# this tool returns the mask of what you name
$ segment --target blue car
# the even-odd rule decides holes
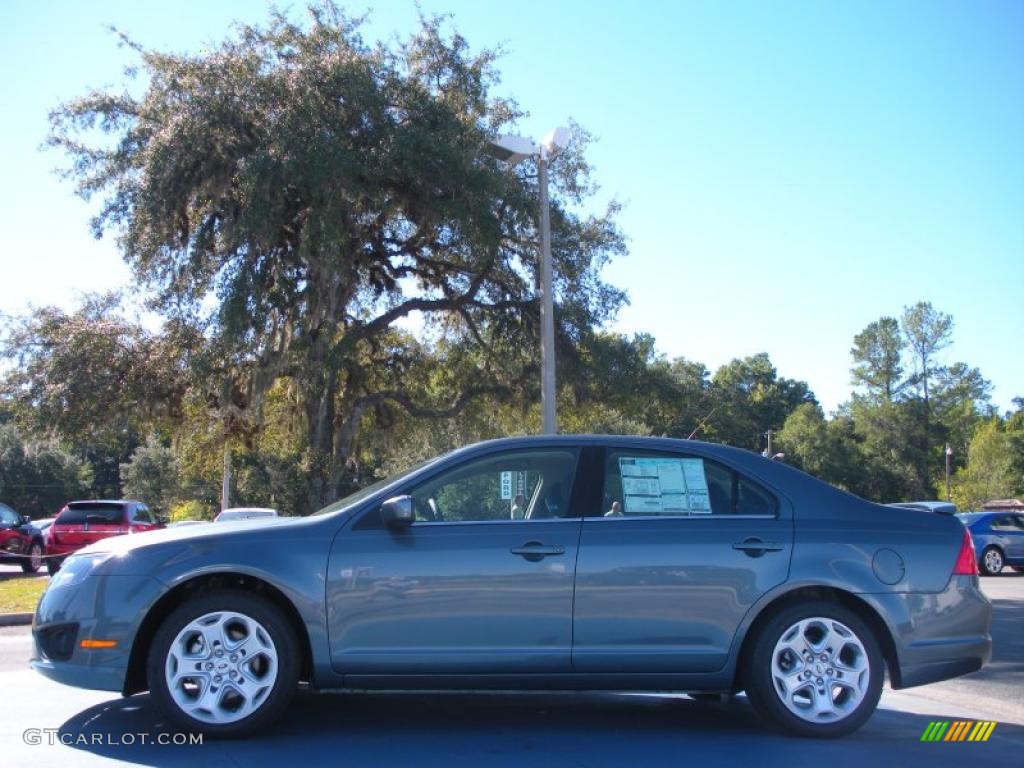
[[[304,518],[283,517],[201,525],[103,539],[70,555],[41,598],[33,624],[35,670],[64,684],[130,694],[148,690],[154,703],[178,726],[222,737],[263,732],[281,717],[300,680],[315,688],[362,691],[521,690],[678,691],[705,697],[745,692],[754,709],[786,732],[830,738],[850,733],[869,720],[887,676],[893,688],[906,688],[973,673],[989,661],[991,605],[980,588],[971,536],[954,516],[925,509],[891,509],[854,497],[797,470],[747,451],[699,442],[651,438],[567,435],[506,439],[469,446],[381,481]]]
[[[958,516],[969,530],[973,538],[979,567],[982,574],[991,576],[999,574],[1005,566],[1010,566],[1019,572],[1024,572],[1024,512],[992,511],[963,513]]]

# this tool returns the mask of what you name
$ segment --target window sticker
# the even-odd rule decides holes
[[[710,514],[711,510],[703,460],[692,458],[684,459],[619,457],[619,466],[623,492],[624,513],[639,515],[678,514]]]

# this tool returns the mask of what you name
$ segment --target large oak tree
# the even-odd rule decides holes
[[[439,18],[424,18],[414,34],[393,44],[369,44],[361,37],[360,24],[329,3],[310,7],[310,21],[303,26],[277,14],[264,26],[242,26],[216,47],[199,55],[179,55],[149,49],[121,35],[139,57],[144,84],[138,97],[128,90],[95,91],[52,112],[50,143],[66,152],[79,194],[103,197],[94,231],[115,234],[125,259],[162,314],[201,331],[215,364],[205,372],[216,408],[256,422],[263,398],[280,379],[291,379],[301,394],[308,440],[309,508],[341,492],[366,415],[383,406],[419,416],[455,414],[478,394],[508,393],[535,386],[538,313],[535,288],[537,197],[535,169],[528,162],[511,170],[486,154],[490,138],[514,128],[521,115],[514,102],[491,94],[498,79],[493,51],[475,52]],[[559,343],[566,347],[618,308],[624,296],[599,278],[603,263],[625,249],[612,206],[598,216],[577,213],[593,188],[582,152],[588,137],[577,127],[572,145],[552,166],[552,220]],[[426,357],[396,341],[395,325],[410,317],[445,362],[424,373],[417,365]]]

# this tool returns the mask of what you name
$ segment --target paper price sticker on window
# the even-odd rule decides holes
[[[624,510],[626,514],[670,515],[675,514],[711,514],[707,482],[702,459],[684,459],[619,457],[619,466],[623,492]]]
[[[513,495],[512,491],[513,485],[513,473],[510,471],[504,471],[500,473],[500,483],[501,499],[506,500],[512,499]]]

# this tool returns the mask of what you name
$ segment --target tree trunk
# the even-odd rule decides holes
[[[336,413],[336,400],[338,392],[338,372],[328,370],[323,362],[311,371],[311,380],[307,383],[305,395],[310,457],[309,478],[306,512],[314,511],[336,499],[341,468],[343,464],[334,453],[334,436]]]

